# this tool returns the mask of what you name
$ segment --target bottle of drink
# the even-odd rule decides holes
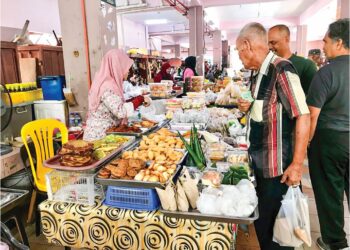
[[[75,126],[81,126],[82,122],[81,123],[81,118],[79,113],[75,113]]]
[[[71,112],[69,116],[69,126],[71,127],[75,126],[75,117],[74,113]]]

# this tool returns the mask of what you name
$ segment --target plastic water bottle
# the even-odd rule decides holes
[[[70,113],[69,118],[69,125],[70,127],[74,127],[75,125],[75,114],[74,113]]]

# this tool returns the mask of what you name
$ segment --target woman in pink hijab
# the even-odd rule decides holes
[[[121,50],[117,49],[112,49],[106,53],[102,60],[100,68],[96,74],[88,96],[89,106],[86,128],[84,132],[84,140],[91,141],[100,139],[106,136],[106,130],[111,127],[119,125],[122,120],[132,115],[137,108],[144,103],[144,96],[138,96],[126,101],[123,94],[123,77],[128,74],[129,69],[133,63],[133,60],[129,58],[127,54]]]

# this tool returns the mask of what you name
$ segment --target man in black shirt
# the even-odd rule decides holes
[[[269,29],[268,34],[268,41],[270,50],[271,50],[279,56],[288,60],[291,61],[297,72],[300,79],[303,90],[305,95],[307,95],[309,87],[314,75],[317,70],[316,66],[314,62],[308,59],[292,54],[289,44],[290,42],[290,30],[286,25],[280,24],[274,26]]]
[[[343,202],[345,189],[349,205],[349,60],[350,56],[349,43],[349,18],[341,19],[331,24],[324,38],[324,52],[329,60],[329,64],[321,68],[315,75],[311,84],[307,98],[307,102],[311,116],[311,123],[310,136],[311,142],[309,150],[309,160],[310,174],[315,196],[321,231],[321,237],[316,240],[321,249],[344,249],[348,246],[344,229],[344,209]]]

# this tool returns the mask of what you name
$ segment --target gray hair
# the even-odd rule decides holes
[[[249,23],[243,27],[239,33],[238,38],[239,39],[245,39],[251,42],[255,42],[255,41],[259,42],[268,43],[267,33],[265,28],[259,23],[255,22],[251,22],[253,23]]]

